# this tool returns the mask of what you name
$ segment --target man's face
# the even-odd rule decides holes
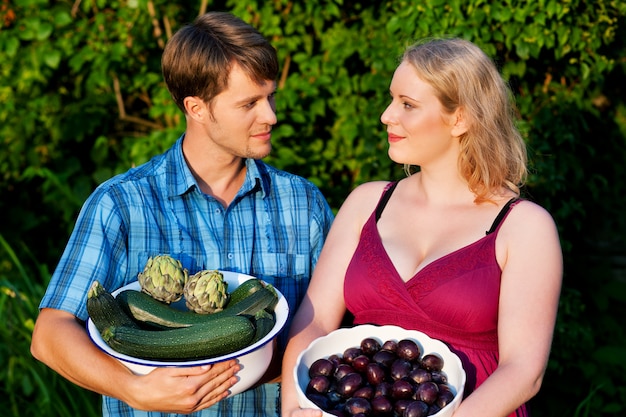
[[[231,70],[227,88],[221,93],[215,97],[211,105],[212,117],[209,117],[204,125],[207,136],[216,145],[227,153],[239,157],[245,158],[260,159],[268,155],[271,150],[271,130],[276,121],[274,94],[276,89],[276,83],[272,80],[266,80],[262,84],[258,84],[249,77],[236,63]]]

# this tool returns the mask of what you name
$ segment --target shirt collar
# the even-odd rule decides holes
[[[180,196],[188,192],[192,189],[200,190],[194,177],[185,160],[182,149],[183,134],[166,154],[167,164],[166,163],[169,180],[168,179],[169,197]],[[259,187],[264,197],[269,193],[269,176],[265,165],[261,160],[246,159],[246,177],[238,195],[244,195]]]

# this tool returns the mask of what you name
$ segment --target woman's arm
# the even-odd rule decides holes
[[[499,232],[496,247],[498,261],[502,268],[498,326],[499,354],[499,366],[487,380],[462,402],[453,417],[494,417],[507,416],[534,396],[540,388],[550,352],[562,280],[562,254],[558,234],[552,218],[544,209],[525,200],[514,207]]]
[[[359,241],[361,229],[365,221],[373,211],[385,184],[384,182],[375,182],[362,185],[353,191],[343,204],[333,223],[314,271],[311,281],[301,305],[295,315],[290,331],[290,339],[283,359],[281,397],[282,416],[291,416],[299,410],[293,373],[297,357],[313,340],[338,328],[346,311],[343,294],[345,272]],[[321,416],[320,410],[301,410],[298,415],[303,416]]]

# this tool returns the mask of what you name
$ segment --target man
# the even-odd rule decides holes
[[[276,51],[255,29],[234,16],[224,13],[208,13],[176,33],[165,48],[162,63],[164,77],[171,95],[186,116],[187,130],[170,150],[145,164],[113,178],[99,186],[86,202],[41,304],[31,346],[33,355],[72,382],[103,395],[103,415],[108,416],[159,416],[168,413],[191,413],[195,416],[227,415],[231,416],[278,415],[278,383],[265,383],[227,399],[228,390],[237,380],[238,365],[235,360],[194,368],[159,368],[145,376],[134,375],[115,359],[100,351],[90,340],[85,330],[87,289],[96,279],[111,291],[135,280],[150,256],[166,254],[180,260],[190,273],[203,269],[221,269],[249,274],[269,282],[281,291],[294,312],[306,289],[333,216],[324,198],[314,185],[300,177],[277,170],[259,161],[271,151],[271,130],[276,121],[274,98],[278,68]],[[283,333],[279,345],[279,358],[287,338]]]

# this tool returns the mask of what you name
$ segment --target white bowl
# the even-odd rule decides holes
[[[442,357],[444,361],[443,371],[447,375],[448,384],[455,394],[454,400],[431,417],[450,417],[458,407],[462,399],[466,379],[466,375],[458,356],[452,352],[443,342],[432,338],[421,332],[413,330],[409,330],[396,326],[359,325],[351,328],[342,328],[334,331],[325,336],[316,339],[299,355],[293,372],[295,380],[299,404],[301,408],[309,408],[320,409],[307,398],[305,393],[309,380],[308,369],[313,362],[320,358],[326,358],[334,354],[341,355],[348,347],[358,347],[364,338],[372,337],[378,339],[381,344],[389,340],[413,339],[420,345],[422,354],[436,353]],[[323,417],[334,417],[327,413],[323,412]]]
[[[280,291],[276,289],[279,298],[275,310],[276,323],[273,328],[264,338],[249,346],[233,353],[209,359],[175,362],[169,361],[165,362],[132,357],[118,352],[110,348],[102,338],[91,319],[87,323],[88,333],[94,343],[102,350],[121,362],[135,373],[141,375],[147,374],[157,367],[183,367],[198,366],[215,363],[234,358],[238,359],[241,369],[237,374],[239,381],[230,390],[230,395],[236,395],[246,390],[259,381],[268,368],[272,358],[274,347],[272,342],[285,326],[289,312],[289,308],[286,300]],[[224,281],[228,283],[228,289],[230,293],[245,281],[253,278],[252,276],[228,271],[220,271],[224,277]],[[139,282],[135,281],[112,292],[114,296],[126,289],[140,290]],[[176,307],[185,309],[183,300],[172,305]]]

